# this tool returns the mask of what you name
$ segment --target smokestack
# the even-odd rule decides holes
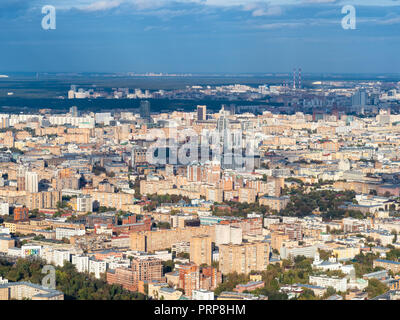
[[[296,89],[296,68],[294,68],[293,71],[293,89]]]
[[[301,89],[302,87],[302,70],[303,69],[299,68],[298,73],[298,88]]]

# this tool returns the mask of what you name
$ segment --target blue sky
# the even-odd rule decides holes
[[[222,73],[286,72],[300,66],[306,72],[369,73],[400,73],[400,0],[254,0],[45,0],[0,0],[0,72],[4,73],[12,71],[69,72],[214,72]],[[354,5],[357,13],[357,25],[355,30],[344,30],[340,24],[344,15],[340,11],[344,5]],[[56,30],[43,30],[41,26],[42,15],[41,10],[43,5],[53,5],[56,9]]]

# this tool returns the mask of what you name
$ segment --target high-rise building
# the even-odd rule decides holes
[[[106,273],[107,266],[107,262],[105,261],[98,260],[94,259],[89,259],[89,273],[93,273],[96,279],[100,279],[102,275],[102,274]]]
[[[190,243],[190,261],[196,263],[197,265],[201,265],[205,264],[207,265],[211,265],[212,259],[212,241],[210,236],[197,236],[199,237],[195,237],[191,238]]]
[[[200,286],[200,271],[199,266],[193,263],[189,263],[187,264],[181,265],[179,269],[179,283],[178,287],[184,290],[186,296],[192,296],[193,289],[194,290],[199,290]]]
[[[76,117],[80,114],[78,114],[78,110],[77,106],[72,106],[70,109],[70,113],[72,117]]]
[[[230,113],[230,115],[235,115],[236,111],[236,105],[234,104],[230,104],[230,107],[229,105],[228,109]]]
[[[207,119],[206,112],[206,105],[198,105],[197,108],[197,120],[200,121],[205,121]]]
[[[106,275],[107,283],[112,285],[113,284],[121,285],[124,289],[131,291],[136,291],[138,290],[137,279],[135,272],[130,268],[122,267],[121,268],[117,268],[114,270],[109,270]]]
[[[1,129],[8,128],[10,125],[10,119],[9,115],[2,115],[0,118],[0,127]]]
[[[76,268],[78,272],[82,272],[82,273],[90,271],[89,270],[89,257],[87,256],[73,255],[72,258],[72,264],[75,265]]]
[[[355,106],[365,106],[367,101],[367,93],[363,90],[359,90],[353,95],[352,100],[352,105]]]
[[[151,119],[150,114],[150,102],[146,100],[140,102],[140,117],[144,119],[149,120]]]
[[[38,192],[38,174],[35,172],[29,172],[29,171],[25,173],[25,190],[29,192],[34,193]]]
[[[7,202],[0,202],[0,214],[1,216],[8,215],[9,215],[9,203]]]
[[[235,272],[242,274],[248,274],[252,271],[265,271],[269,263],[270,246],[267,242],[259,241],[258,242],[244,243],[238,245],[232,244],[224,244],[219,246],[219,264],[222,274],[227,274]]]
[[[152,258],[146,258],[142,259],[133,259],[132,263],[130,268],[123,267],[108,271],[107,274],[107,283],[112,284],[118,284],[123,286],[127,290],[134,291],[138,291],[138,287],[139,281],[161,281],[162,275],[162,263],[160,259]]]
[[[228,130],[229,130],[229,121],[226,117],[222,116],[217,121],[217,129],[220,134]]]
[[[25,189],[25,168],[23,167],[19,167],[17,173],[17,190],[20,191],[24,191]]]
[[[353,95],[352,100],[352,110],[350,111],[354,111],[358,113],[364,113],[365,108],[367,104],[367,100],[368,96],[366,91],[364,90],[359,90]]]
[[[154,280],[161,281],[162,275],[162,260],[155,258],[146,258],[144,259],[133,259],[131,263],[131,267],[133,271],[137,274],[138,281],[152,281]]]
[[[242,235],[242,228],[238,227],[232,226],[229,224],[218,224],[216,225],[215,226],[215,244],[218,246],[224,244],[230,244],[228,243],[237,244],[241,244],[243,236]]]
[[[42,192],[33,192],[27,195],[26,199],[26,203],[27,207],[31,210],[36,209],[54,209],[57,207],[57,203],[61,201],[62,201],[62,193],[59,191],[44,191]]]

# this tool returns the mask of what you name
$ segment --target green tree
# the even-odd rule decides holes
[[[380,295],[383,294],[389,290],[389,288],[384,284],[378,280],[376,279],[369,279],[368,288],[367,286],[366,290],[368,294],[368,298],[370,299]]]

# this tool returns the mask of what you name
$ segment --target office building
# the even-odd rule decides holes
[[[149,120],[151,119],[150,112],[150,102],[146,100],[140,102],[140,117],[143,119]]]
[[[200,121],[205,121],[207,119],[206,112],[207,112],[206,109],[207,108],[206,105],[198,105],[197,108],[197,120]]]

